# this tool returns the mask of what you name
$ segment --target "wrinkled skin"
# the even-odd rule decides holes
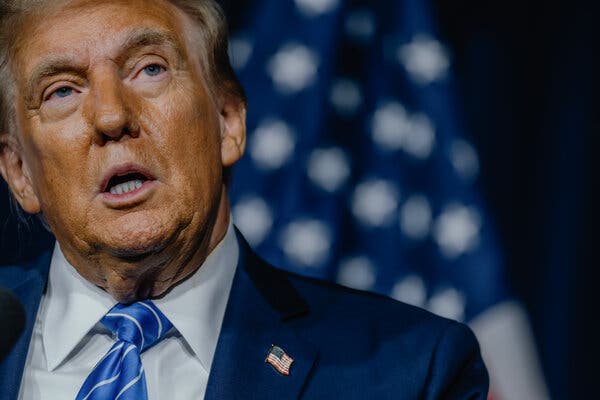
[[[133,1],[68,1],[59,3],[42,15],[32,15],[23,26],[15,59],[18,135],[1,135],[0,169],[13,194],[25,211],[35,214],[41,212],[57,239],[67,259],[85,279],[104,289],[120,302],[160,296],[194,272],[225,234],[229,221],[229,205],[223,177],[223,169],[232,165],[243,155],[245,140],[245,108],[241,100],[224,96],[211,97],[206,76],[201,67],[197,28],[189,17],[166,1],[137,0]],[[108,198],[101,188],[112,168],[132,165],[143,168],[154,180],[139,195],[118,202]],[[126,41],[135,35],[141,35],[141,40]]]

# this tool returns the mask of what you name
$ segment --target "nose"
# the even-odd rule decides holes
[[[126,90],[117,72],[106,69],[97,73],[92,84],[92,90],[91,103],[93,119],[92,123],[95,129],[98,142],[103,144],[109,141],[118,141],[127,136],[136,137],[137,133],[130,107],[130,100],[127,95]]]

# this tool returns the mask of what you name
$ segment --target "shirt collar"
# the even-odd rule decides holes
[[[206,370],[210,370],[239,256],[239,247],[233,226],[231,222],[225,236],[192,276],[172,289],[168,294],[154,302],[188,343]],[[117,302],[106,292],[84,279],[66,259],[57,242],[54,249],[50,267],[48,286],[44,301],[45,307],[41,310],[42,336],[48,371],[56,369],[67,357],[86,335]]]
[[[198,357],[206,371],[209,373],[216,347],[239,256],[239,247],[233,225],[230,223],[225,237],[210,254],[202,265],[191,277],[175,287],[165,297],[153,301],[186,340]]]

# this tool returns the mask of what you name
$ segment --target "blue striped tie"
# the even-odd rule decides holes
[[[141,363],[140,354],[162,339],[172,326],[170,322],[151,301],[148,300],[127,305],[118,304],[107,313],[101,321],[106,326],[117,336],[118,340],[96,366],[84,382],[75,400],[144,400],[148,398],[144,371]]]

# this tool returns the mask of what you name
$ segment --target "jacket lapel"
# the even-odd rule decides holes
[[[282,400],[299,398],[317,355],[317,351],[311,344],[300,338],[286,322],[307,313],[309,308],[282,272],[267,266],[254,255],[245,241],[238,232],[238,240],[241,246],[240,257],[209,378],[205,399],[209,400],[226,399],[277,399]],[[280,346],[293,360],[288,376],[281,374],[265,361],[271,345]]]
[[[12,270],[0,276],[0,285],[7,287],[18,297],[24,308],[26,316],[26,324],[23,332],[11,351],[0,364],[0,382],[1,394],[0,399],[16,399],[18,395],[22,376],[30,341],[39,305],[46,283],[50,260],[50,253],[46,252],[31,265],[24,268],[5,267]]]

